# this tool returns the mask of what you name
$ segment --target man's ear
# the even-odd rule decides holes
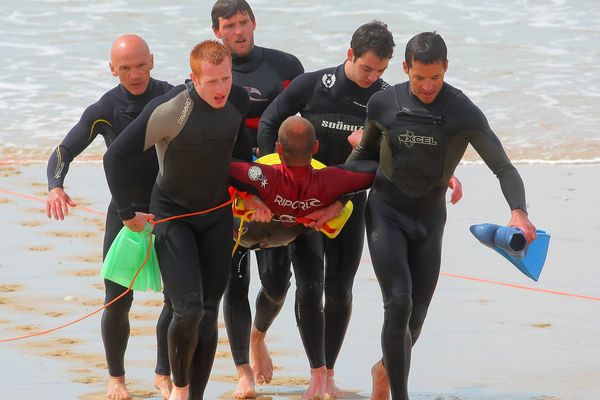
[[[115,78],[116,76],[117,78],[118,74],[115,68],[114,68],[112,63],[110,62],[109,61],[109,66],[111,73]]]
[[[313,145],[313,148],[312,155],[315,155],[317,152],[319,148],[319,141],[317,140],[316,139]]]
[[[283,150],[280,142],[276,142],[276,148],[278,155],[279,153],[280,159],[283,153]]]
[[[354,62],[355,57],[352,48],[349,48],[347,52],[347,57],[348,61],[353,62]]]
[[[405,60],[404,62],[403,60],[402,65],[403,70],[407,75],[409,72],[409,68]]]

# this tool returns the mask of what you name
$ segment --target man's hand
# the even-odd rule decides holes
[[[49,191],[47,196],[46,203],[46,213],[48,218],[54,217],[55,220],[64,220],[64,217],[69,214],[69,207],[76,207],[76,203],[67,195],[63,188],[55,187]]]
[[[521,230],[525,236],[526,240],[528,244],[536,239],[536,229],[534,225],[530,221],[527,214],[522,210],[516,209],[511,211],[511,218],[508,224],[508,226],[517,228]]]
[[[463,194],[462,189],[462,185],[460,181],[453,175],[450,179],[448,187],[449,187],[452,191],[450,199],[451,204],[455,204],[461,199]]]
[[[147,222],[154,220],[154,215],[140,212],[136,212],[134,217],[128,220],[123,221],[123,223],[126,227],[135,232],[139,232],[143,231],[145,227]]]
[[[350,144],[351,144],[352,148],[355,148],[360,142],[362,138],[364,132],[363,128],[358,130],[354,131],[349,135],[347,139]]]
[[[314,221],[309,223],[304,223],[304,226],[308,227],[312,229],[319,230],[329,221],[339,216],[344,206],[340,201],[335,201],[335,202],[326,207],[312,212],[303,217]]]
[[[251,217],[253,221],[258,222],[262,222],[267,223],[271,221],[273,217],[273,215],[271,211],[258,196],[252,196],[244,200],[245,208],[251,210],[255,210]]]

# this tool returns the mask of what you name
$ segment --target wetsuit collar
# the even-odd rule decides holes
[[[338,67],[338,71],[340,72],[336,73],[336,74],[341,81],[341,83],[345,85],[349,85],[354,89],[360,90],[365,88],[362,88],[353,81],[346,75],[345,68],[346,63],[350,61],[346,60],[339,66]]]
[[[143,93],[139,95],[134,95],[129,92],[122,84],[118,84],[120,89],[122,94],[129,100],[137,100],[142,98],[147,95],[147,94],[152,92],[154,84],[154,79],[150,78],[148,85],[144,93]]]
[[[252,50],[248,55],[244,57],[240,57],[233,55],[232,58],[233,70],[237,72],[244,73],[250,72],[256,69],[260,64],[262,60],[263,49],[261,47],[254,45]]]

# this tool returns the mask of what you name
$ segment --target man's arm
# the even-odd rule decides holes
[[[128,188],[132,185],[129,181],[129,174],[123,172],[127,171],[129,160],[138,155],[150,147],[161,138],[155,137],[147,137],[148,122],[158,102],[152,101],[144,110],[116,139],[110,146],[104,156],[103,161],[107,182],[113,198],[117,206],[117,211],[119,216],[127,227],[134,231],[142,231],[147,221],[153,219],[153,215],[133,211]]]
[[[534,225],[530,221],[527,214],[525,191],[522,179],[516,168],[512,164],[505,151],[500,141],[489,126],[485,117],[477,107],[473,109],[479,119],[481,128],[468,133],[469,141],[473,147],[482,158],[486,164],[498,178],[503,194],[511,210],[511,218],[509,222],[509,226],[517,227],[523,232],[528,243],[536,239],[536,230]]]
[[[97,102],[86,109],[78,122],[67,134],[60,145],[55,149],[48,160],[47,167],[48,194],[46,201],[46,213],[48,218],[64,220],[64,218],[69,212],[69,207],[74,207],[77,205],[64,190],[64,183],[70,164],[76,156],[82,152],[91,144],[98,134],[104,134],[106,130],[112,129],[109,121],[104,118],[101,106]]]
[[[286,89],[276,97],[263,113],[260,119],[259,128],[257,134],[257,138],[259,149],[261,155],[266,155],[274,152],[279,127],[284,120],[290,116],[294,115],[300,111],[302,107],[302,101],[312,88],[311,82],[309,74],[302,74],[294,79]]]

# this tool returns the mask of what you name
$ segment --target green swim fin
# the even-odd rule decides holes
[[[101,272],[102,277],[119,284],[125,287],[129,287],[134,277],[146,258],[150,241],[150,233],[152,229],[151,225],[147,224],[146,229],[141,232],[134,232],[124,226],[118,234],[112,244],[105,258]],[[151,290],[157,292],[161,292],[161,277],[158,262],[154,245],[154,235],[152,235],[152,245],[147,262],[138,275],[132,287],[132,290],[139,291],[146,291]]]

